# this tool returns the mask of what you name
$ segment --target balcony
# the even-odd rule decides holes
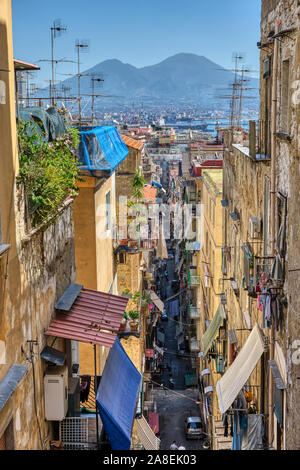
[[[199,342],[196,337],[191,337],[189,340],[189,344],[190,352],[199,352],[200,350]]]
[[[197,274],[197,269],[194,269],[190,268],[188,272],[188,284],[192,287],[196,287],[200,285],[200,275]]]
[[[188,306],[188,314],[189,318],[194,320],[200,319],[200,308],[198,308],[190,304]]]

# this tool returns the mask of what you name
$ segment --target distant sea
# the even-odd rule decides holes
[[[218,119],[217,121],[213,119],[210,119],[198,121],[196,120],[189,123],[188,122],[182,123],[182,125],[186,130],[187,126],[192,129],[194,127],[198,127],[196,126],[207,124],[207,129],[203,131],[208,133],[215,134],[216,132],[216,128],[219,127],[229,127],[229,120],[224,118],[225,119]],[[249,129],[249,120],[242,120],[241,123],[244,129],[247,130]],[[166,125],[171,126],[181,127],[180,123],[166,123]]]

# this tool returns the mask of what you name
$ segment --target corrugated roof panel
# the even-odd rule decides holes
[[[119,329],[128,300],[123,297],[87,289],[82,289],[69,311],[63,311],[57,310],[57,316],[51,323],[45,335],[55,336],[75,340],[83,342],[102,345],[108,347],[112,346],[116,337],[116,333]]]

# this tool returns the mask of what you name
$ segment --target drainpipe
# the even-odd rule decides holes
[[[276,37],[274,41],[273,68],[272,66],[272,98],[271,121],[271,215],[271,254],[274,256],[275,252],[276,206],[276,134],[277,100],[277,71],[278,65],[279,43]],[[273,411],[274,401],[273,392],[274,384],[273,375],[269,367],[269,375],[268,406],[269,410],[268,437],[269,447],[272,447],[274,435],[274,428]],[[269,359],[274,360],[274,342],[275,336],[274,321],[270,333],[270,344]],[[275,34],[277,34],[280,21],[276,21]]]

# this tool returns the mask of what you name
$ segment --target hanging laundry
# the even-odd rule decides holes
[[[83,403],[87,401],[89,396],[90,388],[91,377],[89,376],[83,376],[81,377],[80,390],[80,401]]]

